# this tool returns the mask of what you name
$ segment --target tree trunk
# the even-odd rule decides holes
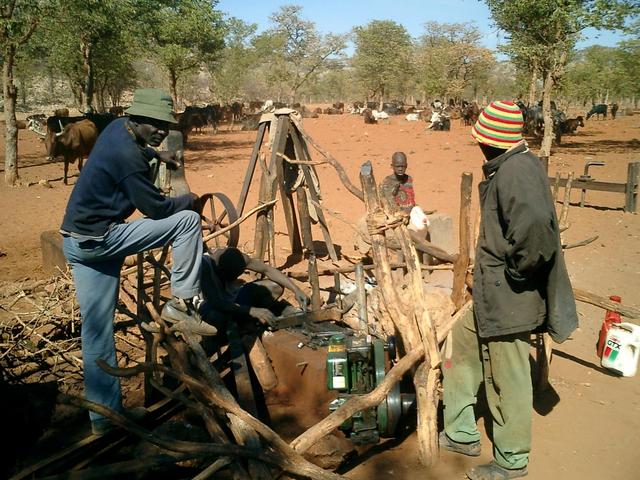
[[[543,88],[543,104],[544,134],[539,153],[541,157],[545,156],[549,157],[550,155],[552,140],[554,135],[553,128],[553,121],[551,113],[551,95],[556,82],[551,71],[547,71],[545,74]]]
[[[17,97],[17,90],[14,83],[13,70],[15,60],[16,48],[12,43],[6,46],[4,54],[3,77],[3,86],[5,123],[6,127],[5,142],[5,182],[9,185],[15,185],[18,179],[17,146],[18,131],[17,126],[15,112]]]
[[[173,100],[174,108],[174,110],[177,110],[177,80],[178,82],[177,74],[174,70],[170,70],[169,72],[170,80],[170,93]]]
[[[90,41],[81,40],[81,52],[83,60],[83,70],[85,73],[85,83],[84,87],[82,109],[84,112],[88,112],[92,111],[93,105],[94,81],[94,76],[92,64],[92,45]]]

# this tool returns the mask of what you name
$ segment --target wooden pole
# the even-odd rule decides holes
[[[556,173],[553,190],[553,195],[554,205],[557,200],[558,193],[560,184],[560,180],[561,176],[560,171],[557,171]]]
[[[367,305],[364,270],[361,261],[355,265],[356,288],[357,296],[358,316],[360,328],[360,334],[369,334],[367,322]]]
[[[562,208],[560,216],[559,227],[561,231],[567,228],[568,215],[570,203],[570,198],[574,174],[573,172],[569,172],[567,180],[565,186],[564,196]]]
[[[466,291],[465,280],[470,258],[470,242],[471,228],[470,224],[471,220],[471,198],[473,175],[468,172],[463,172],[461,182],[460,208],[459,229],[459,254],[454,264],[454,275],[452,293],[452,300],[457,310],[464,304]]]
[[[637,203],[638,191],[640,183],[640,162],[628,163],[628,171],[625,195],[625,211],[629,213],[637,213]]]
[[[254,236],[254,251],[253,256],[263,261],[265,252],[267,249],[269,234],[269,223],[273,216],[273,207],[268,209],[260,211],[256,217],[256,226]],[[261,167],[263,172],[261,179],[259,197],[259,203],[266,203],[275,200],[276,178],[276,173],[275,162],[276,156],[272,154],[270,166],[268,168],[263,155],[259,157]]]
[[[303,242],[308,255],[308,263],[309,281],[312,287],[311,300],[312,310],[317,312],[321,307],[322,301],[320,295],[320,289],[316,258],[311,229],[311,225],[306,194],[304,185],[296,190],[297,197],[299,218],[302,232]]]
[[[268,122],[264,122],[259,125],[256,139],[243,183],[238,201],[236,205],[236,209],[238,216],[242,216],[250,186],[252,181],[265,132]]]
[[[287,188],[285,181],[285,168],[284,161],[278,154],[283,153],[289,157],[295,156],[293,149],[293,144],[289,134],[290,128],[290,121],[287,115],[278,115],[275,144],[272,154],[272,163],[276,168],[277,185],[281,195],[283,211],[285,218],[292,253],[297,254],[302,253],[302,245],[294,208],[292,194]],[[300,167],[287,164],[287,170]]]

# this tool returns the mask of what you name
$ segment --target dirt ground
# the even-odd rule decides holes
[[[594,346],[605,311],[579,302],[580,328],[563,345],[554,345],[554,359],[551,366],[551,391],[536,399],[533,423],[533,449],[529,470],[530,479],[638,479],[640,460],[637,450],[640,439],[640,377],[619,378],[600,368]],[[359,186],[358,173],[361,163],[371,160],[378,181],[390,173],[390,155],[400,149],[407,154],[419,204],[425,209],[451,215],[457,225],[461,172],[472,171],[475,185],[480,179],[482,162],[479,150],[469,135],[469,129],[454,121],[450,132],[425,132],[425,123],[406,122],[403,117],[392,117],[388,124],[364,125],[362,117],[348,115],[324,116],[304,120],[304,128],[318,144],[340,161],[354,184]],[[44,146],[31,131],[19,131],[19,173],[23,185],[11,188],[0,182],[0,279],[9,281],[44,277],[40,249],[40,233],[59,228],[75,176],[67,187],[61,183],[62,163],[46,163]],[[570,227],[563,236],[569,244],[597,235],[595,243],[566,251],[566,260],[574,286],[604,296],[618,294],[625,303],[639,308],[640,264],[640,216],[623,212],[624,195],[589,191],[584,209],[578,206],[580,192],[574,192],[569,215]],[[604,120],[591,119],[575,135],[563,137],[563,144],[552,152],[549,174],[574,172],[580,176],[587,160],[603,160],[607,165],[590,169],[596,180],[625,183],[628,163],[640,161],[640,115]],[[236,202],[257,132],[230,131],[223,125],[219,134],[193,135],[185,152],[187,176],[192,192],[223,192]],[[484,435],[482,456],[475,460],[443,452],[439,464],[428,471],[418,463],[415,432],[405,438],[387,441],[374,448],[345,474],[348,478],[441,479],[462,478],[469,467],[491,460],[491,441]],[[324,204],[352,222],[364,213],[364,205],[343,187],[331,165],[317,166]],[[333,217],[327,218],[333,239],[346,255],[355,255],[351,226]],[[281,208],[276,208],[278,261],[284,262],[289,252]],[[239,245],[250,252],[253,241],[253,220],[243,224]],[[247,203],[247,209],[257,204],[258,184],[254,181]],[[0,139],[0,163],[4,165],[3,134]],[[477,211],[477,193],[474,187],[473,206]],[[323,158],[311,149],[314,161]],[[314,238],[321,238],[320,231],[314,231]],[[537,152],[538,144],[531,142],[532,149]],[[74,165],[69,172],[77,174]]]

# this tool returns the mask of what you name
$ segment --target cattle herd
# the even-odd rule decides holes
[[[316,118],[320,115],[339,115],[347,113],[362,116],[365,124],[388,123],[391,115],[403,115],[406,122],[419,121],[429,122],[428,130],[450,130],[451,119],[460,119],[462,126],[472,126],[479,116],[481,108],[478,102],[456,101],[452,99],[445,105],[438,99],[429,104],[407,105],[401,102],[354,102],[346,107],[343,102],[335,102],[331,107],[310,109],[298,103],[288,105],[282,102],[266,101],[238,102],[222,105],[216,103],[203,106],[187,106],[184,111],[176,114],[177,124],[175,128],[182,133],[185,146],[191,133],[201,133],[208,126],[216,133],[221,123],[226,123],[231,131],[238,124],[242,130],[257,130],[260,117],[263,113],[280,108],[291,108],[296,110],[305,118]],[[125,107],[116,106],[109,109],[108,113],[89,113],[78,116],[70,116],[67,108],[56,109],[53,115],[37,114],[28,116],[24,122],[20,122],[19,128],[28,128],[40,136],[44,141],[49,162],[59,157],[64,160],[64,172],[63,181],[67,185],[69,164],[78,160],[78,170],[82,168],[83,161],[89,154],[98,136],[111,121],[124,114]],[[584,127],[584,122],[592,117],[606,119],[608,111],[614,120],[618,110],[618,104],[594,104],[585,115],[569,118],[552,102],[551,109],[555,141],[559,144],[563,135],[576,133],[578,127]],[[519,100],[518,104],[523,113],[526,134],[540,136],[544,134],[544,121],[541,102],[530,108]]]

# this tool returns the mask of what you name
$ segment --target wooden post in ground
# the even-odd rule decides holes
[[[298,211],[304,246],[307,252],[309,280],[312,288],[311,297],[311,306],[313,311],[320,310],[322,302],[320,295],[319,277],[317,268],[316,255],[313,243],[311,228],[311,224],[306,193],[304,184],[297,189],[296,193],[297,197]]]
[[[267,251],[270,235],[273,225],[273,206],[259,212],[256,217],[256,224],[254,236],[254,251],[253,256],[263,261],[265,252]],[[275,199],[276,179],[276,172],[274,159],[273,155],[269,166],[267,166],[264,157],[260,156],[260,163],[262,172],[259,195],[259,203],[266,203]]]
[[[625,211],[631,213],[637,213],[637,205],[638,191],[640,187],[640,162],[628,163],[628,171],[625,194]]]
[[[569,172],[567,180],[565,186],[564,196],[562,208],[561,213],[559,217],[559,228],[561,232],[568,228],[568,215],[569,211],[571,190],[574,177],[574,172]]]
[[[355,265],[356,292],[357,296],[356,302],[358,310],[358,316],[361,334],[369,334],[367,322],[368,322],[367,313],[367,304],[365,282],[365,278],[363,264],[360,262]]]
[[[456,309],[460,309],[465,302],[466,289],[465,280],[470,258],[471,214],[471,199],[473,176],[470,172],[464,172],[461,181],[460,209],[459,228],[459,254],[454,264],[454,275],[452,293],[451,297]]]
[[[264,122],[259,125],[256,141],[254,145],[249,163],[239,198],[235,208],[239,217],[241,217],[245,206],[248,193],[253,177],[255,171],[258,158],[263,141],[264,136],[267,125],[267,122]]]
[[[556,173],[553,190],[553,196],[554,204],[556,203],[560,184],[560,180],[561,176],[560,171],[557,171]]]
[[[425,303],[420,260],[404,222],[404,216],[395,214],[384,208],[379,195],[370,161],[361,166],[360,177],[367,213],[367,224],[371,238],[372,252],[374,260],[376,279],[381,288],[384,307],[393,321],[402,341],[404,351],[409,352],[418,348],[424,348],[426,361],[419,366],[414,377],[418,417],[417,431],[421,461],[426,465],[431,465],[436,462],[438,450],[437,435],[437,385],[440,359],[435,330]],[[407,266],[408,293],[410,300],[410,304],[403,303],[399,296],[397,283],[392,277],[387,247],[385,243],[385,230],[393,230],[402,250]]]
[[[293,142],[290,136],[290,121],[288,115],[281,115],[277,117],[277,124],[276,135],[272,152],[272,162],[276,167],[276,180],[281,195],[283,211],[290,241],[290,246],[292,254],[298,254],[302,253],[302,245],[296,217],[292,193],[286,184],[285,171],[293,168],[297,171],[298,166],[286,164],[282,158],[277,154],[284,154],[291,158],[295,157]]]

